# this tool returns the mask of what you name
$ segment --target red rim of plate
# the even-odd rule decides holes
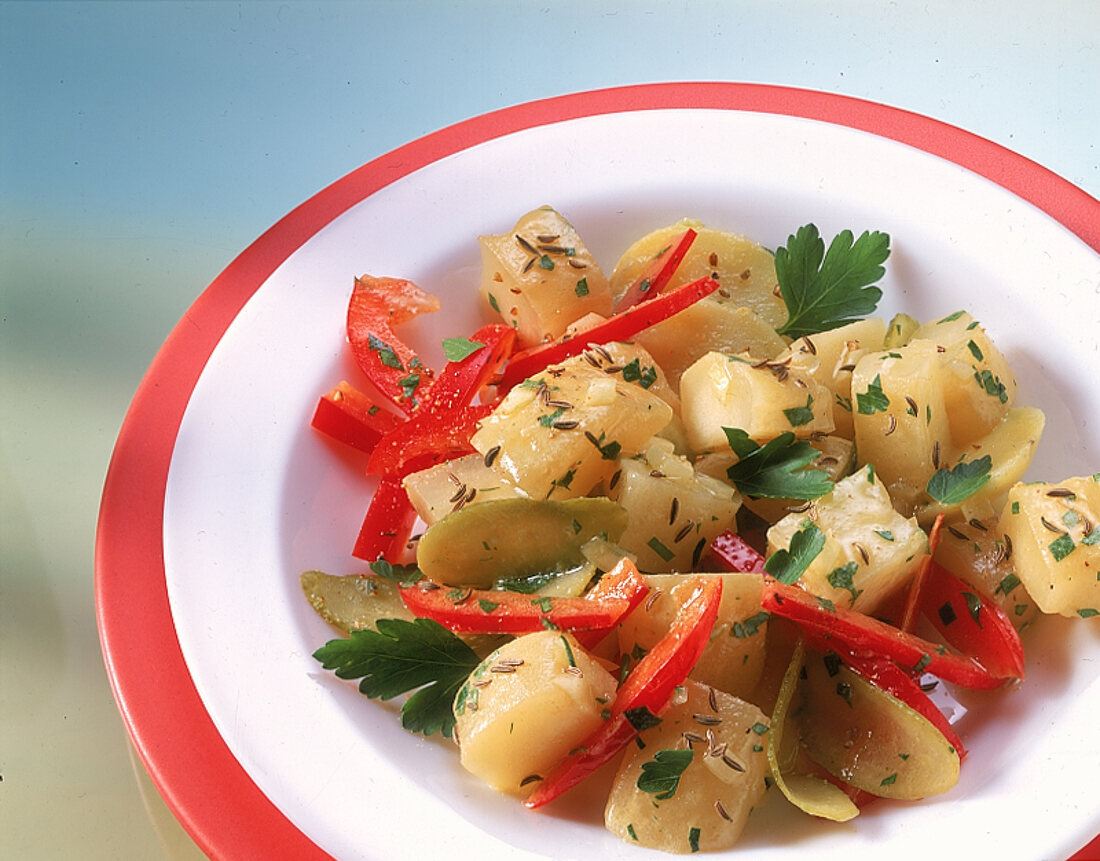
[[[1100,201],[1038,164],[978,136],[918,114],[846,96],[770,85],[715,82],[688,82],[617,87],[549,98],[502,109],[446,127],[371,161],[326,188],[286,215],[236,258],[199,297],[163,345],[138,390],[121,429],[106,478],[96,536],[95,591],[101,644],[111,684],[129,734],[160,793],[199,846],[212,857],[329,858],[257,788],[219,735],[194,686],[177,639],[167,594],[162,544],[163,507],[172,451],[188,401],[214,348],[246,302],[282,262],[313,235],[353,205],[428,164],[472,146],[525,129],[595,115],[658,109],[718,109],[794,116],[850,127],[906,144],[971,170],[1038,207],[1100,253]]]

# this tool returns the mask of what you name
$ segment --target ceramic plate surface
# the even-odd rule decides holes
[[[883,230],[893,237],[881,315],[903,310],[925,320],[967,307],[989,331],[1019,377],[1019,401],[1045,410],[1048,427],[1029,476],[1053,480],[1100,470],[1100,400],[1094,374],[1100,362],[1100,203],[1031,162],[957,129],[891,108],[832,95],[754,85],[673,83],[585,93],[511,108],[443,130],[364,166],[303,204],[250,247],[203,294],[162,349],[127,416],[105,488],[97,547],[97,603],[108,670],[130,732],[159,789],[200,845],[214,857],[322,857],[639,858],[647,855],[602,830],[602,805],[584,798],[538,814],[481,786],[461,769],[451,745],[401,731],[394,706],[371,702],[320,668],[310,654],[333,634],[302,599],[297,575],[310,567],[344,574],[366,569],[349,555],[373,486],[358,462],[312,432],[307,425],[318,397],[342,379],[359,379],[345,349],[343,323],[353,276],[364,273],[409,277],[441,298],[444,310],[405,327],[402,334],[441,366],[441,339],[469,333],[486,319],[476,301],[478,234],[504,232],[528,209],[551,203],[572,221],[607,272],[634,238],[686,215],[777,247],[800,225],[813,220],[827,238],[843,228]],[[1015,690],[962,697],[968,711],[956,724],[970,751],[957,788],[924,804],[878,804],[847,825],[824,824],[795,813],[776,791],[752,818],[738,849],[766,859],[850,859],[872,849],[896,859],[924,857],[931,846],[976,856],[996,844],[999,858],[1067,858],[1100,830],[1097,796],[1100,633],[1096,623],[1046,618],[1025,635],[1029,678]]]

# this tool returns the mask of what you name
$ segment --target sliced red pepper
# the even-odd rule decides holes
[[[807,642],[817,651],[825,653],[832,651],[852,670],[877,687],[894,697],[920,714],[936,727],[963,759],[966,755],[966,751],[959,737],[945,716],[908,672],[884,656],[869,651],[855,650],[828,634],[811,633],[807,635]]]
[[[370,398],[342,380],[336,387],[320,398],[311,422],[315,429],[338,441],[358,450],[369,454],[382,437],[397,426],[401,420],[397,415],[376,405]]]
[[[410,473],[476,451],[470,443],[470,438],[476,430],[478,423],[492,411],[492,405],[476,404],[453,410],[424,409],[417,412],[408,420],[400,423],[377,442],[371,454],[367,467],[368,473],[386,476],[404,477]]]
[[[902,667],[927,672],[963,687],[978,690],[987,690],[999,687],[1004,679],[993,674],[972,659],[947,652],[946,647],[928,641],[856,611],[835,605],[800,588],[781,583],[771,577],[765,577],[762,589],[762,609],[797,623],[804,631],[830,635],[854,650],[871,652],[890,659]]]
[[[922,560],[910,584],[901,621],[899,627],[906,632],[914,631],[920,612],[922,590],[928,574],[928,570],[939,543],[944,515],[938,514],[929,533],[928,545],[928,553]]]
[[[364,276],[356,279],[347,314],[347,336],[356,362],[375,388],[407,413],[416,410],[430,386],[433,374],[414,351],[395,334],[393,327],[421,313],[439,310],[439,300],[410,281],[401,279]]]
[[[614,309],[617,313],[643,301],[647,301],[659,295],[672,278],[697,236],[695,229],[688,228],[677,241],[659,252],[616,304]]]
[[[620,688],[611,707],[609,719],[578,748],[556,766],[525,801],[527,808],[538,808],[552,801],[582,781],[616,756],[636,735],[639,725],[666,710],[676,687],[682,684],[697,662],[709,640],[717,617],[722,588],[721,578],[699,578],[699,585],[694,594],[680,608],[670,630],[638,663]]]
[[[590,600],[599,600],[617,598],[624,598],[631,604],[626,616],[639,605],[649,592],[649,586],[632,561],[625,557],[613,569],[604,573],[597,582],[584,596]],[[585,649],[592,650],[611,632],[610,628],[576,632],[576,638]]]
[[[939,564],[932,561],[921,594],[921,610],[948,643],[963,653],[973,657],[995,676],[1024,679],[1024,651],[1019,635],[1011,620],[1000,606],[983,595]]]
[[[401,597],[408,608],[416,617],[432,619],[455,633],[524,634],[538,632],[548,628],[572,631],[608,630],[618,624],[635,605],[629,597],[549,597],[507,591],[449,587],[427,581],[401,588]]]
[[[483,345],[465,358],[456,362],[450,362],[440,371],[425,398],[425,405],[436,410],[455,409],[470,405],[478,393],[498,372],[512,351],[516,335],[515,328],[502,324],[490,324],[478,330],[469,340]]]
[[[718,281],[705,277],[676,288],[613,316],[571,339],[533,347],[515,354],[506,366],[499,383],[500,392],[504,392],[549,366],[581,353],[592,343],[598,344],[629,340],[645,329],[683,310],[718,289]]]
[[[740,535],[730,530],[726,530],[713,539],[708,549],[708,558],[723,570],[736,573],[764,573],[765,557],[754,548]]]
[[[371,500],[352,553],[357,558],[373,562],[382,557],[392,562],[402,557],[416,522],[417,515],[399,478],[383,477]]]

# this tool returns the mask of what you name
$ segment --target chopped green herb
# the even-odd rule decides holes
[[[652,760],[642,764],[641,771],[636,784],[638,789],[654,795],[657,800],[666,800],[672,798],[677,791],[682,774],[693,760],[694,750],[689,749],[666,749],[657,751]]]
[[[789,585],[795,583],[802,575],[824,547],[826,539],[824,534],[812,521],[808,521],[801,529],[792,536],[789,549],[779,548],[765,560],[765,571],[781,582]]]
[[[1075,543],[1070,535],[1064,533],[1048,545],[1048,547],[1055,561],[1061,561],[1069,555],[1075,548]]]
[[[664,545],[655,535],[646,544],[666,562],[670,561],[674,558],[675,553]]]
[[[548,255],[544,254],[538,259],[538,265],[542,270],[552,271],[555,267],[553,260]]]
[[[945,467],[938,469],[928,481],[926,491],[930,497],[943,504],[950,505],[959,503],[971,496],[988,482],[992,461],[988,454],[976,460],[959,462],[952,470]]]
[[[987,394],[997,397],[1001,403],[1008,403],[1008,394],[1005,386],[1002,381],[986,368],[980,372],[975,372],[974,376],[979,385]]]
[[[827,251],[815,225],[807,224],[788,237],[786,245],[775,250],[775,266],[780,293],[788,312],[788,319],[779,330],[780,334],[795,338],[833,329],[864,317],[874,311],[883,292],[872,285],[884,276],[883,263],[889,255],[889,235],[878,232],[865,232],[856,240],[850,230],[844,230],[833,239]]]
[[[1008,573],[1000,582],[995,590],[995,594],[1000,593],[1007,596],[1020,585],[1021,581],[1014,573]]]
[[[635,842],[638,838],[634,828],[633,824],[627,824],[627,831],[629,835]]]
[[[967,345],[968,349],[977,361],[984,361],[984,354],[978,345],[973,340],[969,340]]]
[[[1087,535],[1083,537],[1080,543],[1086,546],[1091,546],[1100,543],[1100,528],[1094,527]]]
[[[500,313],[500,307],[496,298],[494,294],[488,293],[488,299],[489,303],[492,309],[498,313]]]
[[[964,591],[962,593],[963,597],[973,621],[981,628],[980,613],[982,602],[980,596],[972,592]]]
[[[958,617],[953,607],[949,601],[939,607],[937,613],[943,625],[948,626],[956,621]]]
[[[948,315],[937,321],[936,325],[939,325],[960,319],[966,312],[963,310],[959,310]]]
[[[886,541],[893,542],[895,538],[891,530],[877,530],[877,529],[873,531]]]
[[[500,605],[499,602],[494,602],[484,599],[479,599],[478,602],[479,608],[485,613],[490,613]]]
[[[756,635],[764,624],[766,624],[770,617],[769,613],[765,611],[761,611],[741,621],[735,621],[731,627],[730,631],[730,635],[736,638],[747,638]]]
[[[863,393],[856,393],[857,412],[862,415],[871,415],[877,412],[885,412],[890,404],[889,397],[883,392],[880,374],[876,374],[875,378],[868,386],[868,390]]]
[[[655,715],[645,706],[624,710],[623,715],[635,730],[640,732],[654,727],[658,725],[662,722],[661,718]]]
[[[792,432],[785,432],[761,446],[752,440],[743,429],[723,428],[731,448],[738,457],[738,462],[727,469],[727,475],[742,494],[752,497],[814,499],[832,491],[834,484],[823,470],[805,468],[821,454],[806,441],[797,441]]]
[[[931,661],[931,656],[927,654],[923,654],[913,668],[915,672],[922,672],[928,666]],[[945,652],[941,652],[942,655]]]
[[[382,364],[400,370],[404,370],[403,364],[392,347],[383,341],[372,333],[368,333],[368,346],[370,350],[376,351]]]
[[[751,731],[760,736],[766,735],[769,729],[768,725],[758,722],[751,725]]]
[[[586,278],[581,278],[576,284],[574,290],[576,297],[583,297],[589,295],[589,286]]]
[[[444,354],[448,361],[459,362],[476,352],[486,345],[482,342],[461,337],[451,337],[443,339],[442,343]]]
[[[370,571],[383,578],[391,580],[403,585],[410,585],[420,580],[423,574],[415,564],[405,565],[394,565],[382,558],[369,564]]]
[[[854,576],[859,568],[856,562],[851,561],[844,565],[836,568],[826,577],[827,581],[833,588],[847,590],[851,595],[850,606],[854,604],[856,600],[863,590],[854,588]]]
[[[657,371],[655,366],[649,366],[643,369],[638,358],[635,358],[622,368],[622,375],[625,382],[637,382],[642,388],[649,389],[657,380]]]
[[[1091,618],[1100,615],[1100,610],[1092,608],[1081,608],[1077,610],[1079,617],[1084,618]]]
[[[698,852],[700,847],[699,842],[701,831],[699,827],[692,827],[689,831],[688,840],[690,849],[692,853]]]
[[[882,786],[892,785],[896,782],[898,775],[897,773],[893,773],[887,777],[882,780],[880,784]]]
[[[415,690],[404,704],[401,711],[403,728],[429,736],[438,730],[446,737],[451,737],[455,721],[452,705],[466,680],[480,663],[480,659],[464,641],[434,621],[421,618],[416,620],[378,619],[375,630],[363,628],[352,631],[348,637],[329,641],[312,655],[327,669],[333,670],[341,679],[360,679],[359,690],[368,697],[386,700]]]
[[[783,412],[789,423],[793,427],[797,427],[811,423],[814,419],[814,415],[812,407],[813,401],[813,395],[809,394],[805,405],[799,407],[784,409]]]

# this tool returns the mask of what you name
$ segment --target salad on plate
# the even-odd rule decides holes
[[[638,238],[606,275],[572,224],[550,206],[524,214],[508,232],[480,237],[483,327],[444,339],[445,367],[433,369],[400,334],[402,323],[441,307],[433,294],[405,278],[364,275],[355,279],[347,313],[347,344],[362,375],[321,395],[311,424],[323,437],[357,450],[377,485],[350,551],[363,567],[354,573],[303,572],[306,599],[340,634],[314,653],[322,665],[375,699],[404,698],[400,721],[411,732],[449,737],[470,775],[538,810],[586,780],[607,782],[604,824],[624,841],[676,854],[733,847],[754,810],[776,791],[812,817],[845,822],[878,799],[918,800],[955,787],[967,750],[950,718],[952,690],[992,691],[1024,678],[1026,629],[1040,612],[1090,619],[1100,613],[1100,473],[1023,482],[1046,422],[1041,410],[1017,403],[1016,378],[992,338],[968,310],[947,309],[937,319],[875,318],[891,239],[882,232],[841,232],[827,244],[813,223],[800,227],[774,252],[741,235],[685,219]]]

